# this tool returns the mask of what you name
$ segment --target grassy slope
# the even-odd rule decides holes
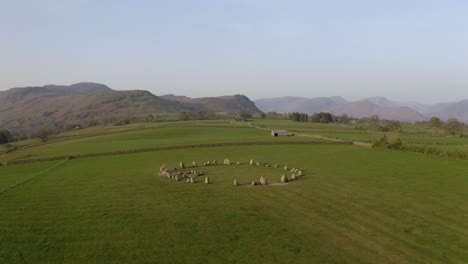
[[[53,262],[82,263],[130,263],[187,263],[272,263],[460,263],[468,261],[468,225],[465,221],[468,213],[468,169],[466,162],[412,153],[363,148],[355,146],[256,146],[252,147],[231,147],[168,151],[67,161],[50,172],[0,195],[0,262],[48,263]],[[265,162],[287,164],[305,169],[306,176],[300,181],[284,186],[250,187],[246,186],[234,187],[231,183],[232,177],[258,178],[260,173],[273,181],[278,174],[271,168],[249,170],[248,165],[232,166],[220,173],[220,167],[202,169],[212,174],[212,185],[179,183],[154,175],[154,171],[164,162],[173,167],[180,161],[221,159],[225,157],[246,162],[250,157]],[[0,175],[17,170],[34,174],[38,169],[29,164],[11,167],[0,167]]]
[[[268,131],[260,130],[241,126],[229,128],[225,126],[221,127],[199,126],[195,125],[191,126],[180,126],[172,125],[112,134],[61,141],[53,144],[48,144],[24,151],[20,151],[6,155],[0,156],[0,161],[7,161],[16,159],[37,158],[72,155],[79,154],[144,148],[179,145],[205,143],[218,143],[231,142],[254,141],[262,141],[309,140],[317,141],[319,139],[296,137],[283,137],[273,138]]]
[[[290,129],[288,130],[299,131],[303,134],[314,134],[332,138],[342,139],[346,140],[363,141],[369,142],[377,140],[385,134],[391,139],[399,138],[405,143],[416,144],[433,145],[435,147],[447,150],[456,150],[463,151],[468,145],[468,137],[450,136],[444,136],[442,130],[429,127],[419,124],[402,124],[403,133],[392,133],[376,132],[365,130],[357,130],[354,125],[324,124],[305,123],[293,122],[286,120],[256,120],[251,123],[258,125],[263,125],[264,127]]]

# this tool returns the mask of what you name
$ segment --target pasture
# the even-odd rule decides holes
[[[468,167],[465,161],[435,156],[350,145],[292,145],[227,146],[160,151],[8,166],[0,166],[0,255],[0,263],[331,263],[468,263]],[[305,137],[272,138],[267,131],[245,127],[241,124],[200,124],[174,122],[151,127],[131,127],[131,131],[79,137],[39,145],[1,156],[6,161],[26,157],[48,157],[146,147],[221,142],[322,140]],[[195,184],[172,181],[158,174],[159,167],[164,163],[173,168],[182,160],[189,166],[194,159],[198,164],[215,159],[219,162],[217,166],[197,167],[211,178],[212,184],[204,184],[201,176]],[[303,169],[304,175],[300,180],[283,185],[249,186],[249,182],[264,175],[271,183],[277,181],[284,172],[281,168],[248,166],[249,159],[272,165],[277,164]],[[317,129],[302,124],[290,123],[313,134],[320,130],[341,129],[329,126]],[[225,157],[233,162],[240,161],[241,165],[221,165]],[[241,186],[232,186],[233,178],[240,180]]]

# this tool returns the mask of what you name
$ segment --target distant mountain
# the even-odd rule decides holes
[[[363,101],[368,101],[375,104],[379,106],[388,107],[402,106],[397,102],[395,102],[388,99],[384,97],[372,97],[362,100]]]
[[[375,97],[366,99],[380,106],[391,106],[408,107],[417,111],[422,114],[426,117],[429,118],[433,116],[437,116],[443,120],[446,120],[450,118],[456,118],[464,122],[468,122],[468,99],[462,100],[458,102],[449,102],[433,104],[423,104],[415,102],[404,102],[392,101],[384,97]]]
[[[189,97],[183,96],[179,96],[171,94],[169,94],[160,96],[162,98],[168,100],[178,101],[179,100],[190,99]]]
[[[243,95],[224,96],[216,97],[190,98],[183,96],[164,95],[164,98],[171,100],[176,101],[192,108],[196,110],[203,110],[216,112],[238,113],[242,110],[248,111],[253,114],[260,113],[262,112],[249,98]]]
[[[277,112],[281,113],[300,112],[308,113],[321,112],[323,111],[328,112],[333,111],[336,107],[348,103],[345,99],[341,97],[325,97],[313,98],[291,97],[279,97],[275,98],[272,98],[255,100],[255,104],[264,112]]]
[[[192,99],[181,96],[174,96],[169,100],[157,96],[147,91],[138,90],[116,91],[104,85],[95,83],[80,83],[68,86],[49,85],[40,87],[15,88],[0,92],[0,129],[9,129],[15,131],[29,131],[42,126],[51,126],[60,127],[66,124],[78,123],[89,118],[96,120],[116,120],[133,116],[160,113],[176,113],[182,111],[194,111],[203,110],[219,112],[236,113],[246,110],[256,113],[261,112],[247,97],[240,95]]]
[[[336,114],[346,114],[353,117],[360,118],[369,117],[373,115],[378,115],[381,119],[407,121],[407,122],[422,121],[426,119],[423,115],[412,109],[408,107],[394,107],[390,106],[386,107],[380,106],[374,103],[367,100],[362,101],[354,102],[342,106],[332,111]]]
[[[325,97],[313,98],[291,97],[279,97],[277,98],[260,99],[255,101],[255,102],[260,109],[265,112],[277,112],[281,113],[300,112],[308,113],[310,114],[318,112],[330,112],[336,114],[346,114],[357,118],[368,117],[374,115],[378,115],[383,119],[390,119],[404,121],[420,121],[425,120],[425,117],[416,111],[408,107],[402,106],[397,102],[395,102],[383,97],[373,97],[368,99],[355,102],[350,102],[341,97]]]
[[[456,118],[461,121],[467,123],[468,123],[468,99],[467,99],[454,103],[447,103],[438,105],[438,110],[431,113],[430,112],[430,116],[436,116],[442,119],[442,120],[446,120],[450,118]]]

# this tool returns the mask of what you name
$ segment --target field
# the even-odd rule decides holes
[[[250,125],[296,130],[305,136],[272,138],[266,130],[252,128],[249,124],[224,122],[168,122],[117,127],[102,127],[59,135],[45,143],[28,142],[25,148],[0,156],[1,161],[115,151],[152,147],[210,143],[283,141],[287,145],[252,145],[191,148],[34,163],[21,165],[0,166],[0,263],[340,263],[468,263],[468,170],[467,161],[414,153],[373,148],[349,144],[323,144],[329,141],[313,136],[331,137],[330,133],[356,135],[367,134],[346,126],[301,124],[274,120],[255,120]],[[159,167],[165,163],[170,168],[178,166],[179,160],[189,164],[194,160],[201,164],[207,160],[222,162],[225,157],[240,164],[197,167],[211,179],[212,184],[204,184],[201,176],[195,184],[172,181],[158,174]],[[303,178],[287,184],[275,184],[285,172],[282,168],[274,168],[274,164],[299,168],[304,172]],[[438,137],[438,139],[457,147],[467,143],[463,138]],[[271,185],[250,187],[250,181],[256,180],[264,175]],[[409,133],[405,135],[425,143],[426,137]],[[248,165],[250,158],[271,167]],[[291,144],[299,141],[313,141],[321,144]],[[232,186],[233,178],[240,181],[241,186]]]

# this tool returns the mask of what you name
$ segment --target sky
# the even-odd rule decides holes
[[[431,103],[447,101],[457,101],[468,97],[468,0],[316,0],[303,1],[287,0],[184,0],[151,1],[131,0],[0,0],[0,91],[15,87],[55,84],[67,85],[79,82],[99,82],[117,90],[141,89],[148,90],[157,95],[172,94],[196,97],[244,94],[254,99],[284,96],[318,97],[323,96],[341,96],[352,100],[375,96],[385,96],[395,100]]]

